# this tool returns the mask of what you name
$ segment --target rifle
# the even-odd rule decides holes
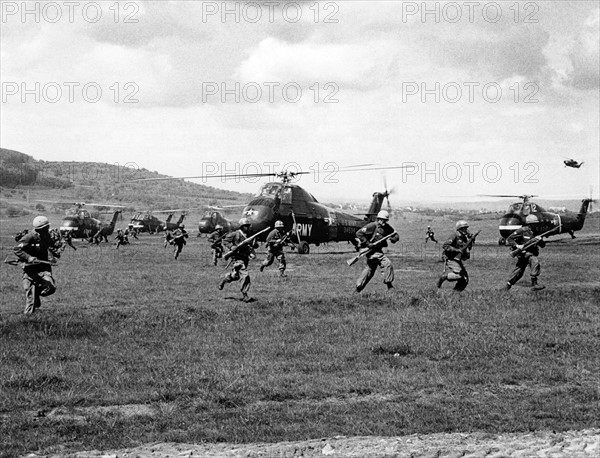
[[[248,237],[233,249],[229,251],[224,255],[223,260],[227,260],[239,251],[240,248],[247,245],[256,239],[258,236],[266,231],[270,230],[270,228],[268,227],[264,229],[249,237]]]
[[[460,251],[461,258],[472,246],[475,241],[476,237],[478,236],[481,231],[480,229],[479,231],[478,231],[470,237],[466,244]]]
[[[360,258],[373,252],[377,246],[385,241],[395,235],[397,235],[397,234],[396,230],[394,232],[386,236],[374,243],[372,247],[366,247],[359,251],[359,254],[354,257],[353,258],[346,261],[348,265],[349,266],[350,266],[357,262]]]
[[[218,239],[211,243],[210,247],[213,249],[217,249],[219,243],[225,238],[228,233],[229,232],[225,232],[225,233],[218,238]]]
[[[4,263],[15,266],[18,266],[25,267],[37,265],[44,264],[51,266],[56,266],[59,264],[55,261],[49,261],[41,260],[37,259],[37,261],[32,263],[20,261],[20,260],[14,257],[8,256],[4,261]]]
[[[522,248],[517,248],[510,252],[512,257],[515,257],[526,251],[530,248],[537,245],[541,241],[543,237],[550,235],[553,232],[560,229],[562,226],[562,224],[548,231],[547,231],[540,235],[535,237],[524,244]]]
[[[287,240],[292,233],[293,231],[293,229],[292,229],[286,233],[281,239],[271,243],[272,248],[276,248],[284,246]]]

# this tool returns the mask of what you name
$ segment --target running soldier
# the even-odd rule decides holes
[[[116,247],[117,251],[121,245],[125,245],[129,244],[128,238],[126,234],[120,229],[118,229],[115,238],[117,240]]]
[[[36,216],[33,221],[34,230],[28,233],[21,238],[18,245],[13,250],[19,261],[23,263],[23,287],[26,293],[26,303],[24,313],[28,315],[34,313],[41,305],[40,297],[45,297],[54,294],[56,290],[55,280],[52,275],[51,264],[60,256],[60,252],[55,248],[54,243],[50,236],[49,229],[50,224],[48,218],[44,216]]]
[[[233,251],[230,262],[233,262],[232,271],[225,276],[219,284],[219,290],[223,289],[226,283],[230,283],[236,281],[242,281],[241,290],[243,296],[242,300],[245,302],[249,301],[248,292],[251,285],[251,281],[248,270],[249,260],[255,257],[254,249],[258,247],[256,239],[249,243],[242,243],[248,239],[251,223],[247,218],[242,218],[239,222],[240,226],[238,230],[229,233],[223,238],[228,250]]]
[[[516,255],[516,265],[504,288],[507,292],[512,286],[518,282],[524,274],[527,266],[529,265],[532,291],[544,290],[545,286],[538,284],[538,278],[540,274],[541,268],[538,258],[540,252],[539,249],[545,247],[545,242],[541,236],[535,237],[530,225],[538,221],[534,215],[527,215],[525,225],[513,232],[506,240],[507,244],[514,250],[519,250]]]
[[[269,233],[266,239],[266,245],[268,250],[267,257],[262,263],[260,267],[260,272],[263,272],[265,268],[273,264],[274,260],[277,259],[279,263],[279,276],[282,278],[288,277],[285,273],[286,265],[286,261],[283,247],[285,246],[288,235],[284,231],[284,225],[282,221],[278,220],[275,224],[275,228]]]
[[[139,240],[137,234],[137,229],[135,228],[126,228],[125,230],[125,234],[127,237],[130,233],[134,239]]]
[[[443,254],[446,258],[444,272],[440,277],[437,283],[439,289],[445,281],[456,282],[454,289],[456,291],[463,291],[467,286],[469,282],[469,277],[467,272],[463,263],[464,260],[470,259],[470,251],[478,233],[471,235],[468,230],[469,225],[466,221],[461,220],[456,223],[456,232],[454,237],[447,240],[443,245]]]
[[[165,239],[164,244],[164,248],[166,248],[168,244],[171,245],[173,245],[173,235],[171,231],[171,230],[166,229],[164,237]]]
[[[214,266],[217,266],[218,259],[222,258],[223,254],[223,247],[222,243],[223,235],[223,226],[218,223],[215,227],[215,231],[211,233],[208,237],[208,241],[210,242],[210,246],[212,250],[212,261]]]
[[[77,248],[73,245],[72,236],[70,231],[65,231],[64,234],[63,239],[66,245],[70,246],[73,250],[77,250]]]
[[[172,242],[175,246],[175,250],[174,259],[177,260],[179,255],[182,251],[184,246],[187,243],[185,239],[189,237],[189,234],[185,230],[185,226],[182,222],[173,234]]]
[[[399,242],[399,235],[394,233],[394,229],[388,224],[389,218],[389,213],[383,209],[377,214],[376,221],[369,223],[357,231],[356,236],[360,243],[360,248],[370,248],[374,249],[370,253],[366,255],[367,261],[367,265],[357,280],[356,285],[356,292],[361,292],[373,277],[378,266],[381,271],[386,285],[389,290],[393,289],[394,273],[393,265],[387,256],[383,252],[383,248],[388,246],[387,240],[377,244],[378,241],[391,234],[395,234],[388,239],[393,243]]]
[[[437,245],[438,241],[435,239],[434,234],[435,233],[431,230],[431,226],[428,226],[427,229],[426,233],[426,237],[425,244],[430,240],[436,243]]]

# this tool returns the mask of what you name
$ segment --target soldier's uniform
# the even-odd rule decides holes
[[[260,267],[261,273],[267,267],[273,264],[274,260],[277,259],[279,263],[279,267],[280,277],[286,277],[285,273],[286,265],[286,260],[283,248],[285,244],[286,236],[284,232],[284,227],[283,222],[277,221],[275,224],[275,228],[269,233],[266,239],[266,245],[268,250],[266,259],[262,263]]]
[[[456,282],[454,290],[459,291],[463,291],[467,286],[469,282],[469,277],[463,262],[470,258],[470,248],[462,251],[468,244],[470,236],[468,230],[468,224],[464,221],[459,221],[456,225],[457,229],[454,237],[447,240],[443,245],[443,253],[446,258],[445,265],[445,272],[442,274],[437,283],[438,288],[441,288],[443,281]]]
[[[187,243],[185,239],[189,237],[189,235],[185,229],[183,224],[181,224],[178,229],[174,232],[172,242],[175,246],[175,250],[174,259],[177,260],[179,255],[182,251],[183,247]]]
[[[15,241],[18,242],[20,241],[22,237],[23,237],[30,232],[29,231],[28,229],[24,229],[15,235]]]
[[[359,277],[356,282],[356,291],[359,292],[363,290],[375,274],[377,267],[379,267],[382,273],[384,282],[389,290],[393,288],[394,274],[394,270],[391,262],[387,256],[383,253],[383,248],[387,247],[387,240],[374,247],[374,250],[366,256],[366,266]],[[374,243],[393,233],[394,229],[386,222],[390,219],[387,211],[380,211],[377,216],[377,222],[369,223],[357,231],[356,236],[360,243],[361,248],[373,246]],[[388,239],[395,244],[399,239],[399,235],[396,234]]]
[[[243,295],[243,300],[248,300],[248,292],[251,285],[251,281],[248,270],[249,259],[254,257],[254,250],[258,245],[255,239],[253,242],[242,246],[232,255],[232,271],[227,274],[220,282],[219,287],[222,291],[224,284],[242,280],[241,291]],[[240,221],[240,227],[238,230],[228,233],[223,240],[229,250],[233,250],[245,240],[249,237],[250,224],[247,219],[243,218]]]
[[[217,266],[218,259],[222,258],[223,252],[223,247],[221,238],[223,234],[223,229],[221,225],[217,225],[215,231],[211,233],[208,237],[208,241],[210,242],[210,246],[212,250],[212,259],[213,265]]]
[[[428,226],[426,233],[426,237],[425,244],[430,240],[436,243],[437,245],[438,241],[435,239],[434,234],[434,232],[432,231],[430,226]]]
[[[66,245],[70,246],[73,250],[77,250],[77,248],[73,245],[71,232],[70,231],[66,231],[63,238],[66,244]]]
[[[125,230],[126,235],[129,233],[127,232],[131,233],[132,237],[137,240],[139,240],[137,234],[137,229],[133,228],[130,230],[129,228]]]
[[[49,233],[49,223],[46,217],[39,216],[34,219],[34,226],[35,230],[28,233],[21,238],[18,245],[14,249],[15,254],[20,261],[24,263],[23,270],[23,278],[22,283],[26,293],[26,302],[24,314],[33,314],[41,305],[40,297],[45,297],[54,294],[56,290],[56,286],[55,281],[52,275],[52,270],[50,265],[43,263],[39,263],[36,261],[49,261],[60,257],[60,252],[55,248],[54,243]]]
[[[165,239],[164,244],[164,248],[168,247],[167,246],[167,244],[173,244],[173,235],[171,231],[166,229],[164,237]]]
[[[129,243],[127,237],[123,231],[119,229],[117,232],[115,239],[117,240],[116,249],[119,249],[120,245],[125,245]]]
[[[521,279],[528,265],[530,269],[531,284],[533,290],[538,290],[546,288],[538,284],[538,278],[540,274],[541,268],[538,258],[539,254],[539,248],[545,247],[545,242],[540,238],[538,242],[527,248],[516,256],[516,265],[504,288],[508,290]],[[529,225],[525,225],[512,233],[506,240],[507,244],[513,249],[518,249],[535,238],[534,234]]]

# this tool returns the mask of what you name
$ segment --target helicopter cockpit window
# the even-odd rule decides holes
[[[82,218],[90,218],[90,213],[86,210],[80,210],[79,213],[79,217]]]
[[[283,190],[281,199],[282,203],[291,204],[292,202],[292,188],[290,187],[285,187]]]
[[[518,213],[522,210],[523,206],[523,204],[521,203],[515,203],[510,206],[510,211],[514,213]]]
[[[262,187],[259,195],[264,197],[268,197],[275,198],[280,190],[281,189],[281,185],[277,183],[270,183],[268,184],[267,184]]]

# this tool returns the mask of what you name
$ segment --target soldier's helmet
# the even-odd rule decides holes
[[[284,227],[284,223],[281,221],[279,220],[275,222],[275,228],[282,228]]]
[[[378,219],[387,220],[385,221],[389,220],[389,214],[386,210],[382,210],[377,214],[376,218]]]
[[[49,227],[50,223],[47,217],[41,215],[36,217],[35,217],[33,221],[33,227],[35,230],[42,229],[42,228]]]
[[[179,225],[179,228],[184,229],[185,227],[185,226],[183,223]]]
[[[456,223],[456,230],[459,230],[464,228],[468,228],[469,226],[469,225],[466,220],[461,220]]]
[[[219,224],[218,223],[215,227],[215,230],[222,230],[223,228],[223,226]]]
[[[239,221],[240,228],[241,227],[246,226],[250,226],[251,224],[248,218],[241,218]]]
[[[525,220],[526,225],[535,224],[539,223],[539,220],[537,216],[535,215],[527,215],[526,218],[526,222]]]
[[[428,229],[431,229],[431,226],[427,226]]]

